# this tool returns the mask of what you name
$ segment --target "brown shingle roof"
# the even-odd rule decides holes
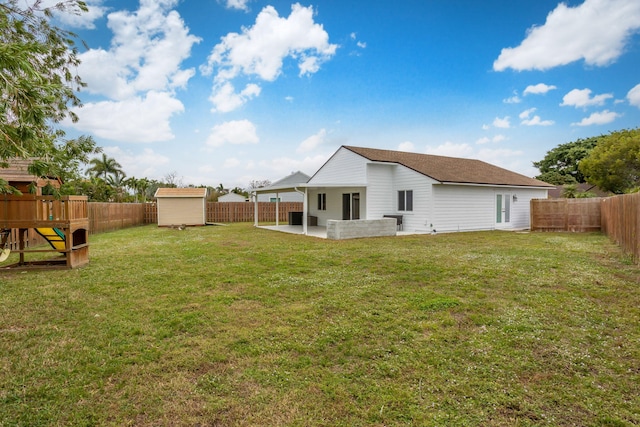
[[[397,163],[443,183],[485,184],[492,185],[509,185],[535,187],[554,187],[549,184],[490,164],[479,160],[449,157],[415,153],[349,146],[343,146],[344,148],[362,156],[371,161]]]
[[[198,197],[205,198],[207,195],[207,188],[157,188],[155,195],[156,198],[160,197],[173,198],[194,198]]]

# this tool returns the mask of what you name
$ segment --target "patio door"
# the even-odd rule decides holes
[[[506,227],[510,224],[511,216],[511,194],[507,193],[503,193],[501,194],[496,194],[496,228],[502,228]]]
[[[342,198],[342,220],[355,220],[360,219],[360,193],[343,193]]]

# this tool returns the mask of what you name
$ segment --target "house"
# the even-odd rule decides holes
[[[292,186],[307,182],[310,178],[310,177],[302,172],[297,171],[277,181],[266,187],[261,188],[257,196],[257,200],[260,202],[302,202],[304,197],[304,192],[291,191]],[[288,190],[283,192],[282,189]]]
[[[0,178],[4,179],[11,186],[16,188],[24,194],[29,194],[31,185],[35,185],[35,195],[42,195],[42,189],[48,185],[58,189],[60,188],[62,183],[60,179],[56,177],[38,177],[28,172],[29,165],[35,160],[33,159],[12,159],[7,161],[10,167],[6,168],[0,168]]]
[[[305,209],[302,218],[312,218],[320,226],[333,225],[333,221],[379,220],[387,216],[397,218],[399,228],[406,232],[443,232],[504,229],[522,229],[530,227],[530,199],[546,198],[553,185],[477,160],[342,145],[319,170],[305,183],[290,186],[288,191],[304,191]],[[306,235],[308,220],[303,222],[303,231]]]
[[[189,226],[206,225],[206,208],[207,188],[157,188],[155,195],[157,202],[157,208],[158,226],[177,226],[184,225]]]
[[[247,198],[243,195],[235,193],[228,193],[218,197],[218,202],[246,202]]]

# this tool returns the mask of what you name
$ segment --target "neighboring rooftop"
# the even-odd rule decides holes
[[[555,187],[545,182],[516,173],[479,160],[449,157],[398,151],[348,146],[343,146],[344,148],[362,156],[371,161],[380,162],[397,163],[440,182],[445,183],[480,184],[493,185],[511,185],[533,187]]]
[[[311,177],[300,171],[297,171],[281,179],[274,182],[270,185],[265,187],[259,188],[260,192],[265,192],[265,190],[274,190],[294,187],[300,184],[307,183]]]

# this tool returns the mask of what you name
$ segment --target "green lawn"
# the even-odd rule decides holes
[[[195,426],[530,426],[640,426],[640,270],[605,237],[598,234],[480,232],[336,241],[276,233],[241,224],[180,230],[149,226],[90,236],[90,265],[77,270],[0,273],[0,426],[76,425]]]

